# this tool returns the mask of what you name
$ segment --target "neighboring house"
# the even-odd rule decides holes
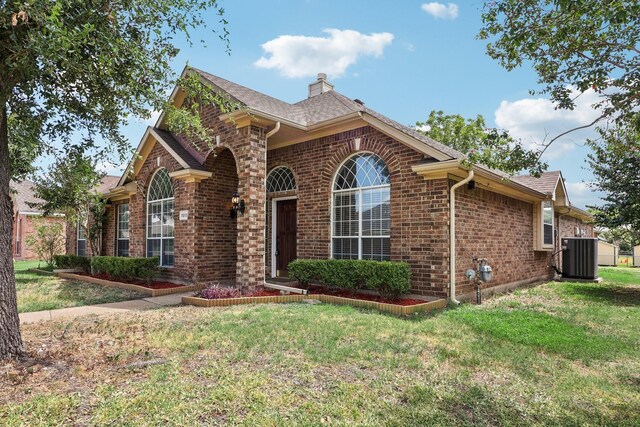
[[[637,245],[633,247],[633,264],[632,262],[633,267],[640,267],[640,245]]]
[[[68,232],[66,238],[66,245],[68,253],[83,256],[91,256],[91,247],[85,235],[83,227],[79,227],[78,223],[73,224],[67,224],[67,228]],[[108,193],[110,188],[115,187],[120,179],[120,176],[107,175],[102,178],[97,190],[99,193],[104,194]],[[105,233],[103,231],[103,238],[105,237]]]
[[[474,179],[455,191],[455,205],[451,196],[452,186],[472,173],[462,165],[463,154],[398,123],[341,94],[321,75],[309,87],[309,97],[293,105],[199,70],[184,69],[198,74],[203,82],[242,107],[226,115],[212,105],[202,106],[201,119],[214,135],[212,144],[191,141],[167,131],[163,116],[145,132],[127,172],[107,195],[111,202],[105,226],[103,252],[107,255],[158,256],[167,276],[177,279],[255,287],[264,283],[265,278],[287,274],[287,264],[295,258],[337,258],[406,261],[412,269],[412,293],[448,297],[453,277],[457,282],[457,295],[469,294],[474,288],[464,275],[475,257],[487,258],[495,277],[486,287],[511,286],[553,278],[560,236],[593,235],[590,214],[572,206],[560,171],[546,173],[539,179],[526,176],[507,179],[506,175],[479,165],[473,168]],[[185,94],[177,87],[170,98],[177,107],[183,103]],[[450,207],[455,212],[454,240],[450,238]],[[235,200],[238,215],[229,215]]]
[[[63,225],[63,238],[66,233],[66,225],[64,215],[57,214],[45,217],[42,216],[42,211],[32,205],[42,203],[42,200],[36,197],[33,190],[33,182],[26,180],[21,181],[10,181],[10,188],[14,191],[12,198],[14,210],[12,244],[12,251],[14,260],[29,260],[38,259],[38,256],[27,242],[29,236],[33,235],[37,221],[58,222]]]

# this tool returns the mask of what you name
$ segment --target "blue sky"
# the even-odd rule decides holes
[[[288,102],[296,102],[307,97],[307,86],[318,72],[326,72],[338,91],[349,97],[361,99],[370,107],[406,125],[425,119],[433,109],[469,117],[482,113],[489,125],[505,128],[531,145],[576,126],[588,123],[595,114],[590,106],[596,99],[594,94],[585,94],[579,98],[578,108],[572,112],[554,110],[553,105],[543,97],[529,95],[529,89],[536,89],[536,74],[527,67],[507,72],[485,54],[485,43],[474,38],[481,25],[481,1],[438,3],[405,0],[392,2],[376,0],[362,1],[331,1],[325,0],[287,1],[281,0],[269,1],[239,0],[222,2],[229,25],[232,53],[227,55],[221,42],[207,31],[193,38],[205,37],[207,46],[184,44],[172,67],[178,73],[186,63]],[[586,169],[584,139],[593,135],[593,131],[580,131],[556,141],[546,156],[552,170],[561,169],[567,182],[572,203],[580,207],[598,202],[585,183],[593,178]],[[148,123],[134,119],[123,131],[136,147]],[[108,167],[111,174],[118,168]]]

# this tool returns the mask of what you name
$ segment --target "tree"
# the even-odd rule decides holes
[[[31,235],[27,238],[27,242],[33,249],[38,256],[40,260],[45,261],[48,267],[52,267],[54,262],[54,255],[63,254],[65,250],[64,227],[60,222],[51,222],[44,218],[40,218],[35,220],[35,233]]]
[[[621,124],[599,129],[600,139],[587,141],[594,153],[588,155],[588,162],[594,174],[595,180],[590,184],[593,189],[606,192],[603,205],[594,207],[595,219],[598,225],[612,229],[623,227],[638,241],[640,237],[640,176],[640,131],[633,127]]]
[[[540,161],[538,152],[526,149],[520,140],[514,139],[507,131],[487,127],[483,116],[479,115],[474,119],[466,119],[460,115],[446,115],[441,111],[430,111],[428,119],[424,122],[419,122],[415,125],[418,131],[465,154],[469,164],[482,164],[492,168],[501,170],[510,174],[515,174],[523,170],[528,170],[533,176],[538,176],[547,168],[547,164]]]
[[[101,247],[100,241],[102,233],[106,204],[102,194],[97,190],[105,174],[98,171],[97,161],[87,155],[77,152],[69,154],[66,159],[57,159],[49,168],[47,173],[34,178],[34,194],[44,201],[36,206],[46,215],[56,212],[63,212],[69,225],[80,227],[89,242],[92,255],[100,255]]]
[[[130,116],[149,117],[150,111],[162,109],[165,104],[164,94],[174,78],[169,65],[179,51],[175,40],[180,37],[191,41],[190,30],[204,27],[212,14],[222,28],[219,37],[228,45],[228,35],[222,9],[212,0],[0,0],[0,128],[0,165],[11,165],[0,169],[0,314],[0,359],[21,354],[23,350],[17,311],[14,273],[11,253],[12,209],[9,193],[9,178],[28,171],[35,154],[58,153],[70,150],[81,153],[90,152],[97,157],[118,154],[122,160],[130,150],[129,144],[119,130]],[[98,142],[102,139],[110,142],[102,147]]]
[[[640,102],[640,5],[637,1],[611,0],[497,0],[485,2],[482,18],[483,26],[478,35],[478,39],[491,40],[487,47],[487,54],[509,71],[531,61],[541,87],[536,93],[548,94],[561,109],[574,109],[576,100],[574,89],[580,94],[593,89],[602,99],[593,107],[600,108],[600,116],[593,122],[584,124],[576,129],[588,127],[605,118],[614,118],[620,122],[626,122],[640,129],[640,119],[637,113]],[[571,129],[551,139],[547,146],[559,137],[573,130]]]
[[[621,251],[632,252],[634,246],[640,243],[640,231],[634,230],[627,226],[621,226],[614,228],[606,228],[599,230],[598,236],[608,242],[619,246]]]

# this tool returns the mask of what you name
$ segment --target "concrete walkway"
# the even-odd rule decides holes
[[[182,296],[191,296],[193,292],[174,294],[156,297],[150,297],[141,299],[112,303],[101,304],[52,310],[24,313],[19,314],[21,324],[25,324],[56,319],[67,318],[73,318],[93,314],[115,313],[146,310],[166,306],[180,305]]]

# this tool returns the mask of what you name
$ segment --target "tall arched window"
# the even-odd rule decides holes
[[[333,185],[332,244],[332,256],[336,259],[355,259],[390,260],[390,175],[385,163],[376,155],[369,153],[358,153],[345,161],[339,169],[335,177]]]
[[[147,257],[152,257],[157,256],[160,260],[160,266],[171,267],[174,263],[174,194],[171,179],[166,169],[159,169],[152,178],[148,191],[147,206]]]

